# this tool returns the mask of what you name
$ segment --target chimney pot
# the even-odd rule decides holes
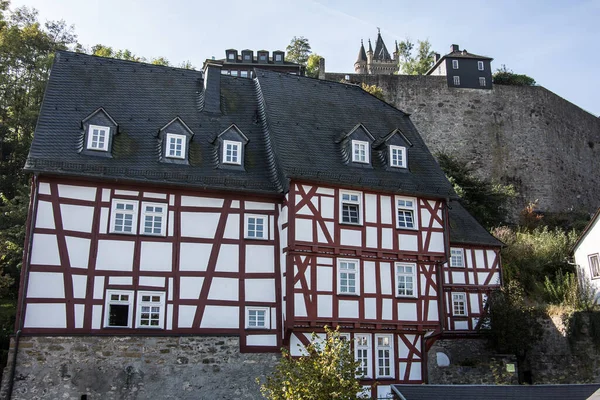
[[[436,63],[440,60],[441,56],[439,53],[434,53],[434,63]]]

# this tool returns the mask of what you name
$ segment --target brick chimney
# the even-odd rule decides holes
[[[458,52],[459,50],[459,45],[455,44],[452,44],[451,47],[451,52]]]
[[[440,60],[441,56],[439,53],[434,53],[434,63],[436,63]]]
[[[325,60],[322,56],[319,60],[319,68],[318,79],[324,80],[325,78]]]
[[[204,70],[204,102],[202,110],[211,113],[221,113],[220,102],[220,85],[221,65],[217,63],[206,62]]]

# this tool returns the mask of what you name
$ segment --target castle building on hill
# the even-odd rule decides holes
[[[460,50],[458,44],[451,44],[451,52],[441,57],[439,53],[435,53],[434,58],[434,64],[430,70],[426,72],[426,75],[443,75],[447,76],[448,87],[479,89],[492,89],[492,85],[491,58],[470,53],[466,49]]]
[[[391,56],[382,38],[379,29],[376,41],[375,50],[374,52],[372,48],[370,38],[368,41],[368,51],[365,51],[364,45],[362,39],[358,57],[358,58],[354,65],[355,73],[373,75],[391,75],[398,71],[398,45],[396,41],[395,46],[395,51]]]

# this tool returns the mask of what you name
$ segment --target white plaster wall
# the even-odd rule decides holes
[[[430,242],[429,251],[434,252],[442,252],[442,254],[445,250],[444,232],[431,232],[431,237]]]
[[[334,218],[334,211],[335,209],[334,198],[323,196],[321,198],[321,216],[324,218],[330,218],[330,219]]]
[[[273,246],[269,245],[246,245],[246,258],[245,267],[247,273],[270,273],[274,272],[274,263],[275,251]]]
[[[417,236],[414,234],[398,234],[398,236],[399,250],[408,251],[418,251],[418,243]]]
[[[366,243],[367,247],[374,248],[378,248],[378,229],[375,227],[366,227]]]
[[[93,289],[93,299],[98,300],[100,300],[104,298],[104,289],[105,277],[103,276],[97,276],[94,278]]]
[[[223,199],[202,197],[186,196],[181,196],[181,206],[201,207],[218,208],[222,208],[224,201]]]
[[[28,298],[65,298],[64,280],[63,273],[45,272],[30,272],[29,277],[27,295]]]
[[[96,191],[95,187],[74,186],[72,185],[58,184],[58,193],[60,197],[70,198],[72,199],[94,201],[95,199]]]
[[[213,300],[228,300],[237,301],[239,298],[239,290],[238,279],[232,278],[225,278],[215,277],[212,281],[209,292],[208,299]]]
[[[365,194],[365,218],[366,222],[369,222],[373,223],[377,222],[377,196],[372,194]]]
[[[339,318],[358,318],[359,314],[359,299],[355,300],[339,300],[338,305],[338,314]]]
[[[51,234],[33,234],[31,257],[30,263],[36,265],[61,265],[56,236]]]
[[[90,243],[91,241],[90,239],[74,237],[67,236],[65,239],[69,258],[70,264],[72,268],[88,268]]]
[[[184,237],[209,238],[214,238],[215,236],[217,226],[219,221],[220,215],[219,213],[193,212],[181,212],[181,235]]]
[[[368,319],[376,319],[377,317],[377,300],[374,298],[366,298],[364,299],[365,309],[365,318]]]
[[[180,262],[179,271],[206,271],[212,247],[212,244],[196,243],[180,243]]]
[[[312,227],[313,221],[309,219],[304,219],[296,218],[295,223],[295,237],[297,241],[302,241],[313,242],[313,232]]]
[[[52,203],[44,201],[39,201],[38,206],[36,218],[36,228],[55,229],[54,218]]]
[[[215,270],[221,272],[239,272],[239,250],[238,245],[228,244],[222,244],[220,248]]]
[[[588,230],[587,234],[583,238],[578,245],[574,252],[575,263],[578,265],[578,272],[583,279],[589,283],[595,292],[596,303],[600,295],[600,279],[592,279],[588,255],[600,254],[600,216],[598,216]]]
[[[247,335],[246,340],[246,346],[277,346],[277,335]]]
[[[119,190],[117,189],[113,191],[116,196],[138,196],[139,194],[139,192],[137,191],[125,190]]]
[[[83,328],[84,324],[85,306],[86,305],[80,304],[75,304],[74,307],[74,316],[75,328]]]
[[[385,295],[391,295],[393,292],[393,283],[390,263],[380,262],[380,277],[381,293]]]
[[[86,284],[87,286],[87,276],[85,275],[72,275],[73,294],[74,298],[83,299],[86,297],[87,289]]]
[[[199,299],[204,279],[204,277],[180,277],[180,299],[191,299],[195,300]]]
[[[371,261],[363,261],[363,277],[364,293],[377,293],[376,286],[376,266],[375,262]]]
[[[295,316],[300,317],[306,317],[307,315],[306,307],[304,299],[304,296],[300,293],[294,293],[294,312]]]
[[[139,279],[139,285],[143,287],[155,287],[163,289],[165,288],[165,277],[145,276],[140,276]]]
[[[179,305],[178,314],[178,328],[193,328],[193,322],[197,306],[189,305]]]
[[[390,228],[382,228],[381,230],[382,232],[381,247],[385,249],[392,249],[393,247],[393,230]]]
[[[398,320],[403,321],[417,321],[417,307],[416,303],[397,303]]]
[[[275,291],[275,279],[256,279],[246,278],[245,283],[245,293],[246,301],[253,302],[276,302]]]
[[[324,291],[331,292],[333,289],[333,271],[332,267],[328,266],[317,266],[317,291]]]
[[[63,303],[30,303],[26,305],[24,328],[66,328],[66,305]]]
[[[227,219],[226,225],[225,227],[224,238],[231,239],[239,239],[240,227],[240,214],[230,214]]]
[[[65,204],[61,204],[60,207],[62,219],[63,227],[64,230],[68,230],[89,233],[91,232],[93,219],[94,207]]]
[[[430,300],[429,302],[429,306],[427,318],[428,321],[438,321],[439,319],[438,308],[438,304],[437,300]]]
[[[383,299],[382,304],[382,319],[389,320],[393,319],[392,318],[392,299]]]
[[[100,212],[99,233],[104,234],[106,234],[108,229],[109,209],[106,207],[102,207]]]
[[[51,191],[49,183],[44,182],[40,182],[38,191],[39,191],[40,194],[44,194],[49,195],[51,194]]]
[[[109,277],[109,284],[112,285],[132,285],[133,282],[133,278],[129,276],[113,276]]]
[[[323,318],[332,318],[332,296],[328,295],[317,295],[317,307],[318,317]]]
[[[217,328],[232,329],[239,328],[239,307],[223,306],[217,306],[207,305],[200,325],[201,328]]]
[[[131,271],[133,266],[134,241],[128,241],[104,240],[98,240],[98,252],[96,265],[96,269],[101,270]]]
[[[362,232],[358,230],[340,229],[340,237],[341,237],[340,241],[342,245],[351,246],[355,246],[359,247],[362,246]]]
[[[273,203],[258,202],[250,201],[246,201],[244,202],[246,210],[275,210],[275,204]]]
[[[391,205],[392,198],[389,196],[380,196],[381,214],[381,223],[388,224],[392,224],[392,203]]]

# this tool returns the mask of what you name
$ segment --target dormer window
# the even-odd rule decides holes
[[[283,61],[283,57],[282,54],[276,54],[275,57],[275,61],[279,62]]]
[[[105,126],[89,125],[88,133],[87,150],[108,151],[108,147],[110,128]]]
[[[251,55],[246,53],[243,57],[244,57],[244,61],[251,61]]]
[[[356,140],[352,140],[352,161],[360,163],[369,163],[369,142]]]
[[[181,159],[185,159],[186,141],[186,136],[177,134],[167,133],[166,138],[166,142],[165,157],[172,158]]]
[[[390,166],[400,168],[406,168],[407,166],[406,147],[400,146],[396,146],[390,145]]]
[[[223,162],[227,164],[231,164],[240,165],[241,163],[240,148],[241,150],[241,142],[225,140],[223,142]]]
[[[234,60],[235,58],[235,54],[231,52],[232,53],[228,53],[228,60]]]

